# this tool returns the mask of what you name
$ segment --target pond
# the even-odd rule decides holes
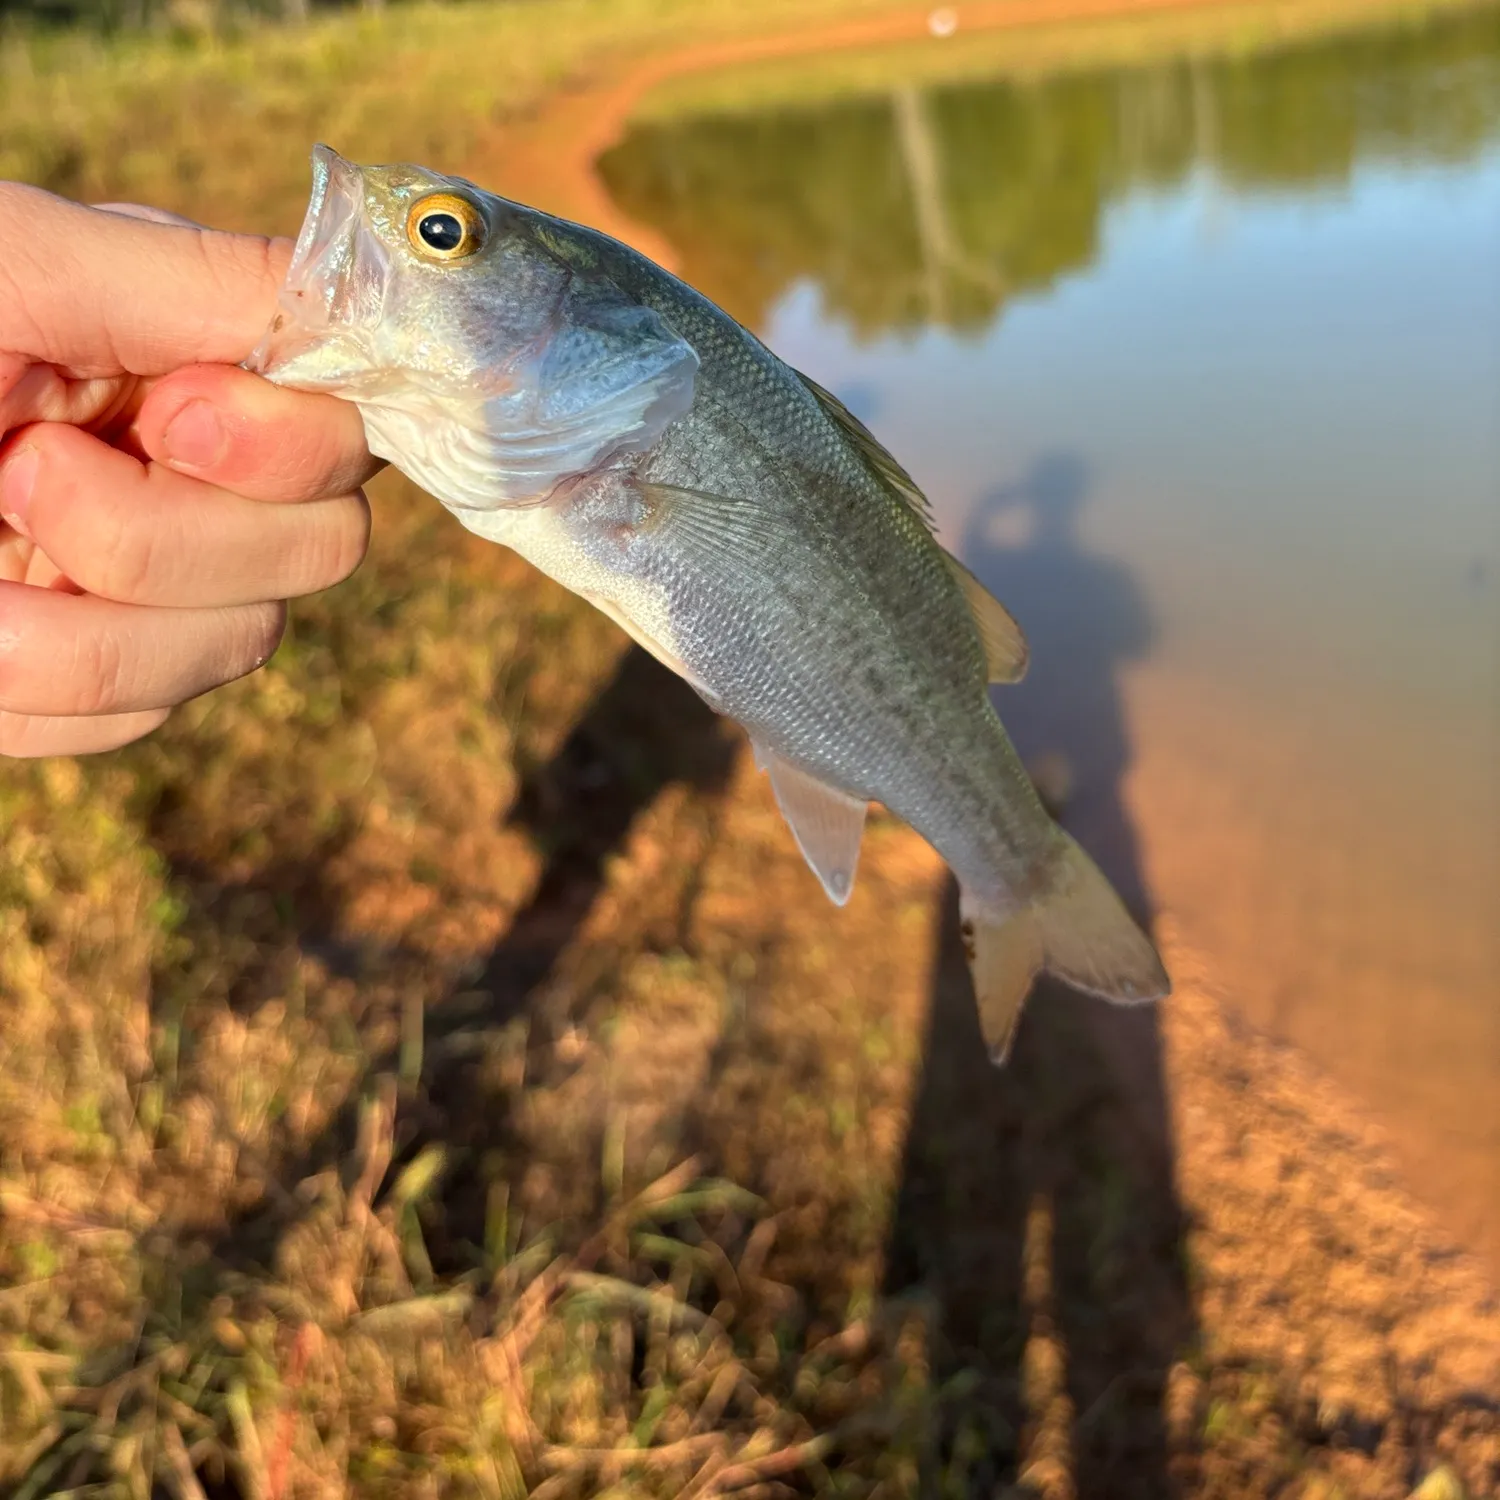
[[[1186,44],[1156,60],[1018,68],[955,37],[811,71],[767,68],[644,106],[597,166],[617,209],[674,250],[678,270],[855,408],[929,493],[947,543],[1014,609],[1034,648],[1030,676],[995,699],[1023,754],[1065,793],[1065,821],[1250,1021],[1309,1051],[1389,1126],[1417,1186],[1469,1244],[1500,1251],[1500,309],[1500,10],[1487,9],[1251,46]]]

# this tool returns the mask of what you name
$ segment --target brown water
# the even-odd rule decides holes
[[[1500,281],[1500,9],[1332,38],[1144,65],[944,82],[929,54],[875,58],[837,93],[645,113],[599,165],[619,209],[672,244],[681,273],[754,326],[778,352],[841,394],[915,474],[933,500],[945,540],[1014,608],[1034,644],[1031,678],[996,699],[1024,754],[1067,764],[1070,821],[1126,887],[1203,958],[1227,998],[1255,1022],[1308,1049],[1388,1123],[1418,1185],[1468,1242],[1500,1253]],[[746,97],[778,98],[762,79]]]

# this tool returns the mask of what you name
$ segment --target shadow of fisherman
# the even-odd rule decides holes
[[[933,979],[927,1041],[888,1251],[887,1291],[920,1289],[932,1299],[941,1325],[940,1367],[979,1371],[970,1429],[986,1433],[984,1455],[971,1473],[974,1495],[1017,1478],[1050,1500],[1082,1495],[1158,1497],[1173,1491],[1161,1408],[1168,1370],[1192,1337],[1192,1317],[1182,1271],[1171,1130],[1162,1078],[1157,1008],[1117,1009],[1043,979],[1027,1006],[1012,1059],[1002,1072],[986,1061],[958,936],[956,892],[950,880]],[[1041,458],[1019,481],[993,490],[977,505],[960,547],[967,565],[1018,617],[1032,645],[1031,669],[1024,683],[997,690],[997,702],[1023,759],[1067,766],[1065,820],[1143,922],[1151,915],[1136,838],[1120,793],[1131,754],[1117,682],[1121,666],[1149,650],[1153,632],[1144,601],[1125,569],[1086,550],[1077,531],[1090,480],[1080,459],[1059,453]]]

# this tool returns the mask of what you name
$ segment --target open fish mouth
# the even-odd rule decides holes
[[[313,184],[308,206],[271,326],[246,362],[246,368],[290,386],[336,392],[350,389],[367,366],[358,334],[380,324],[390,277],[390,257],[366,217],[363,171],[321,143],[312,152]]]

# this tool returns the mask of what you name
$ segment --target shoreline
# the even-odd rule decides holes
[[[1117,47],[1080,54],[1076,41],[1085,27],[1135,27],[1158,20],[1216,23],[1224,28],[1211,40],[1199,31],[1159,49],[1163,58],[1209,43],[1232,52],[1243,45],[1246,21],[1268,26],[1279,38],[1367,26],[1381,19],[1483,7],[1483,0],[1389,0],[1373,5],[1355,0],[1019,0],[984,0],[954,7],[910,6],[844,20],[801,25],[771,34],[692,43],[660,55],[627,56],[623,75],[584,60],[577,76],[553,90],[521,119],[501,120],[476,146],[469,168],[508,196],[609,233],[673,270],[674,249],[660,234],[630,218],[614,201],[595,168],[600,157],[617,144],[649,98],[682,83],[765,66],[778,67],[816,60],[821,70],[830,55],[858,55],[921,44],[938,57],[958,51],[976,38],[1044,38],[1042,47],[1006,60],[989,59],[990,74],[1013,68],[1022,73],[1102,65],[1120,60]],[[954,32],[935,34],[931,18],[942,9],[957,18]],[[1131,53],[1140,56],[1139,40],[1130,36]]]
[[[696,97],[681,85],[711,80],[748,68],[826,58],[830,49],[866,58],[881,49],[922,42],[934,55],[951,57],[960,40],[935,41],[928,28],[929,9],[904,8],[887,14],[834,24],[795,27],[771,36],[688,45],[666,55],[639,60],[619,75],[562,88],[531,116],[499,125],[476,159],[475,174],[519,198],[607,230],[672,269],[677,253],[659,232],[630,218],[614,201],[596,169],[597,160],[614,145],[652,99],[668,92],[673,111]],[[1046,33],[1046,46],[1011,61],[1021,69],[1037,67],[1040,54],[1079,68],[1099,65],[1098,54],[1067,50],[1069,28],[1147,16],[1214,21],[1225,28],[1217,35],[1220,49],[1240,46],[1238,22],[1251,15],[1269,19],[1279,35],[1289,34],[1289,17],[1301,17],[1305,29],[1370,24],[1370,6],[1342,2],[1323,6],[1219,0],[1024,0],[958,7],[962,38]],[[1440,1147],[1431,1141],[1419,1147],[1401,1144],[1393,1122],[1377,1127],[1390,1133],[1389,1154],[1413,1199],[1439,1222],[1445,1212],[1476,1222],[1454,1208],[1451,1191],[1424,1195],[1415,1184],[1432,1170]],[[1253,1007],[1224,1002],[1270,1045],[1294,1048],[1333,1083],[1335,1077],[1302,1045],[1251,1017]],[[1500,1244],[1481,1230],[1465,1239],[1465,1250],[1493,1277],[1500,1268]],[[1483,8],[1459,3],[1426,8],[1393,3],[1381,12],[1392,17],[1432,10]],[[1335,1085],[1356,1099],[1347,1076]],[[1360,1106],[1373,1122],[1380,1111],[1372,1104]],[[1147,819],[1141,830],[1149,849],[1152,822]],[[1178,836],[1163,825],[1163,838],[1175,845]],[[1180,850],[1169,851],[1180,865]]]

